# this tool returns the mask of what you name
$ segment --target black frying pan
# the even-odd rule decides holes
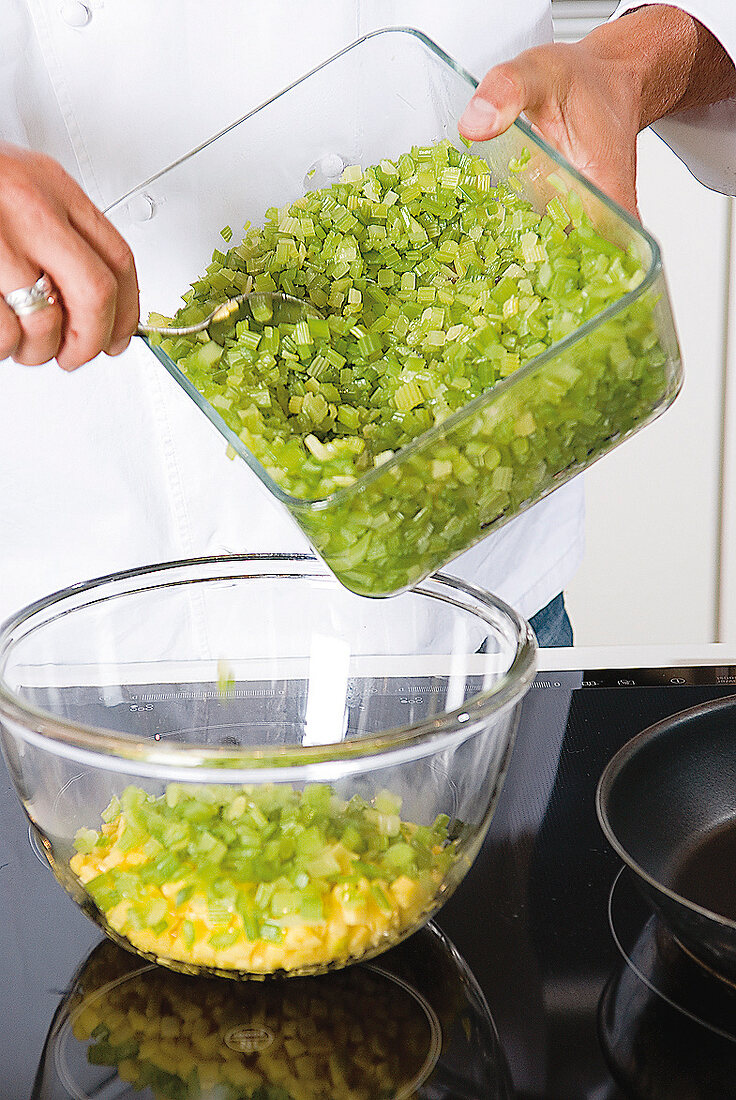
[[[732,980],[736,980],[736,696],[695,707],[651,726],[627,743],[606,766],[597,790],[597,811],[604,834],[623,861],[633,870],[639,888],[683,946],[704,963]]]

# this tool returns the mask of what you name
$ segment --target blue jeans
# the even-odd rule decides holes
[[[564,595],[560,593],[529,620],[535,632],[540,647],[567,647],[573,645],[573,630],[564,603]]]

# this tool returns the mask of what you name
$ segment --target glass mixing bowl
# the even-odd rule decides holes
[[[23,609],[0,628],[0,730],[9,773],[56,876],[86,914],[122,945],[174,969],[237,977],[317,973],[376,955],[418,929],[439,907],[466,874],[486,833],[508,765],[521,701],[534,675],[536,646],[529,624],[502,602],[456,579],[436,575],[392,601],[374,601],[349,593],[314,559],[304,556],[255,556],[193,560],[137,569],[74,586]]]

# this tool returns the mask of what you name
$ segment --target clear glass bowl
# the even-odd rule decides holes
[[[639,286],[483,394],[399,450],[393,458],[323,499],[299,499],[284,491],[166,353],[154,345],[158,358],[265,486],[284,505],[333,573],[352,591],[382,597],[408,588],[541,499],[661,413],[673,400],[681,385],[680,357],[657,244],[642,226],[594,187],[520,120],[505,134],[472,150],[487,159],[494,179],[507,179],[509,163],[528,151],[531,160],[517,178],[520,192],[541,214],[550,200],[574,192],[595,229],[608,240],[638,256],[645,274]],[[207,266],[226,223],[237,232],[246,220],[260,226],[269,207],[285,205],[309,190],[335,182],[345,164],[367,166],[420,145],[446,140],[458,145],[457,121],[477,82],[424,35],[410,29],[390,29],[366,36],[117,202],[107,213],[128,239],[138,259],[144,309],[174,314],[187,287]],[[431,474],[433,459],[441,460],[444,472],[440,487]]]
[[[520,703],[534,674],[536,646],[529,624],[500,601],[458,580],[436,576],[391,601],[368,601],[349,592],[312,558],[281,555],[202,559],[135,570],[74,586],[23,609],[0,629],[0,733],[11,778],[56,876],[82,909],[119,943],[173,969],[236,976],[316,973],[378,954],[424,924],[466,874],[486,833],[508,765]]]

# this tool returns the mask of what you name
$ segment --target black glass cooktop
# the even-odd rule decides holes
[[[172,976],[108,944],[59,887],[29,835],[28,825],[2,765],[0,774],[0,1098],[10,1100],[78,1098],[164,1100],[291,1100],[279,1077],[293,1063],[305,1072],[304,1096],[365,1096],[372,1100],[519,1100],[736,1099],[736,991],[696,969],[680,953],[632,888],[598,827],[593,800],[598,779],[609,758],[631,736],[657,720],[707,700],[736,693],[735,668],[684,667],[540,673],[525,701],[510,769],[489,834],[474,867],[431,927],[357,973],[285,983],[249,983],[236,996],[230,983]],[[252,1072],[253,1058],[273,1044],[274,1085],[266,1088]],[[228,1051],[214,1049],[206,1028],[225,1014]],[[151,1032],[133,1043],[124,1025],[128,1012]],[[331,1091],[309,1091],[309,1074],[333,1074]],[[76,707],[95,706],[80,696]]]

